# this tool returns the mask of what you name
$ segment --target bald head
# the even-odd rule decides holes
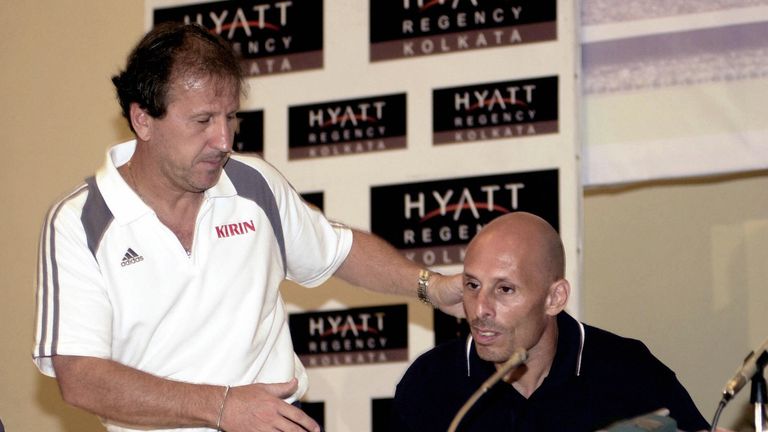
[[[514,212],[497,218],[485,226],[470,243],[466,251],[463,278],[464,285],[463,302],[478,354],[483,359],[499,365],[511,356],[515,349],[523,348],[541,364],[547,364],[553,359],[557,338],[556,316],[566,307],[570,291],[570,285],[564,277],[564,255],[562,243],[556,231],[543,219],[530,213]]]
[[[466,256],[471,259],[472,255],[486,253],[490,250],[502,252],[519,256],[520,262],[545,279],[541,282],[548,283],[564,278],[565,270],[565,259],[563,245],[559,235],[549,223],[540,217],[530,213],[522,212],[515,212],[498,217],[485,226],[470,243],[467,249]]]

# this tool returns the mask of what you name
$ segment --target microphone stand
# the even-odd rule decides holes
[[[768,362],[768,356],[762,356],[757,363],[758,369],[751,379],[751,392],[750,401],[754,406],[754,423],[756,432],[763,432],[768,430],[768,420],[766,416],[766,404],[768,401],[768,393],[766,389],[766,380],[763,374],[763,370]]]
[[[768,340],[766,340],[761,347],[756,350],[751,352],[744,361],[744,364],[738,369],[736,373],[727,383],[723,391],[723,394],[715,413],[711,426],[710,432],[715,432],[720,415],[727,404],[746,384],[748,379],[752,381],[752,388],[750,402],[754,404],[754,414],[755,432],[762,432],[768,431],[768,421],[766,417],[766,404],[768,397],[766,387],[766,381],[763,374],[763,370],[768,363]]]
[[[517,349],[507,361],[473,393],[461,408],[454,418],[449,427],[448,432],[455,432],[461,421],[468,411],[477,401],[480,397],[514,368],[524,363],[528,357],[527,351],[523,349]]]

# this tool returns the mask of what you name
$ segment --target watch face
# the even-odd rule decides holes
[[[429,280],[433,272],[426,270],[421,270],[419,274],[418,282],[417,295],[418,299],[424,303],[436,308],[437,306],[432,302],[428,296],[427,291],[429,284]]]

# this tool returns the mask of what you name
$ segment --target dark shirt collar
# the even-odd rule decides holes
[[[557,315],[558,337],[556,353],[549,374],[545,379],[540,388],[559,384],[575,376],[579,376],[581,372],[581,359],[585,341],[583,324],[579,322],[564,311]],[[465,350],[467,369],[467,376],[471,377],[473,381],[477,380],[481,382],[491,376],[495,371],[494,363],[480,359],[475,348],[471,334],[467,339]]]

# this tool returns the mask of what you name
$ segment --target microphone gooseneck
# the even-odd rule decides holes
[[[733,398],[750,380],[756,373],[760,373],[768,361],[768,339],[766,339],[760,347],[748,355],[741,366],[730,380],[726,384],[723,391],[723,398],[726,402]]]
[[[528,358],[528,352],[524,349],[516,349],[509,359],[490,377],[479,387],[465,403],[458,412],[451,423],[448,432],[455,432],[455,431],[463,418],[472,406],[476,403],[479,398],[513,369],[524,363]]]
[[[750,353],[732,377],[726,384],[723,390],[721,399],[716,410],[710,429],[713,432],[716,430],[720,415],[727,404],[749,381],[758,381],[764,386],[765,381],[762,376],[763,370],[768,363],[768,339],[766,339],[760,347]],[[756,423],[763,423],[764,411],[764,401],[759,403],[755,403],[756,414],[755,419]],[[753,382],[753,393],[755,384]],[[762,430],[758,428],[755,430]]]

